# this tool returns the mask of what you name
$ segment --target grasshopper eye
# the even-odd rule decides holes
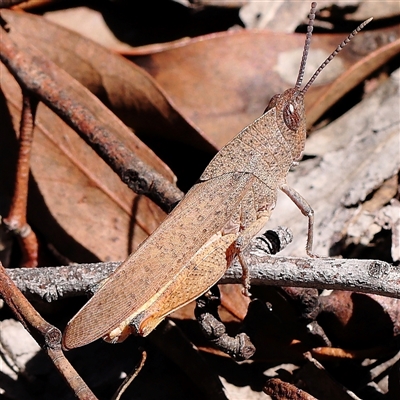
[[[283,109],[283,118],[286,125],[290,130],[295,131],[297,130],[300,124],[301,118],[295,106],[291,102],[287,102],[289,103],[286,103]]]

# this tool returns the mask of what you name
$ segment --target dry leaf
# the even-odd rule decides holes
[[[49,58],[95,94],[123,121],[129,126],[133,128],[138,135],[159,135],[165,138],[179,140],[207,151],[214,153],[216,149],[204,139],[203,134],[189,121],[185,120],[167,95],[147,73],[130,62],[95,43],[77,34],[50,22],[41,17],[23,13],[16,13],[9,10],[2,10],[1,14],[6,21],[10,30],[10,36],[18,45],[18,38],[13,34],[17,32],[32,43]]]
[[[165,215],[157,206],[145,197],[134,194],[96,153],[70,128],[56,115],[41,103],[38,108],[31,162],[32,174],[40,193],[31,185],[29,212],[28,217],[37,231],[42,233],[62,254],[76,261],[113,260],[123,259],[147,237],[163,219]],[[1,159],[3,172],[15,164],[16,159],[10,146],[16,147],[14,131],[18,133],[22,99],[20,88],[4,66],[0,65],[2,80],[1,90],[7,102],[1,107],[2,121],[8,121],[2,131]],[[8,194],[11,188],[10,180],[15,176],[11,173],[8,177]]]
[[[304,34],[286,34],[267,31],[226,32],[204,36],[180,43],[178,48],[176,42],[171,49],[143,56],[137,56],[132,59],[148,71],[170,95],[184,114],[198,125],[219,148],[225,144],[245,126],[261,115],[273,95],[293,86],[301,58],[304,41]],[[307,103],[312,103],[319,99],[327,84],[334,82],[339,76],[351,68],[357,60],[363,60],[370,52],[362,46],[366,34],[361,32],[321,75],[306,96]],[[330,34],[332,35],[314,35],[307,65],[305,81],[340,42],[344,39],[344,35]],[[364,69],[363,73],[357,74],[357,82],[354,78],[343,81],[347,91],[366,76]],[[325,111],[330,104],[324,103],[320,106]],[[380,57],[380,66],[388,59]],[[386,40],[392,40],[389,34]],[[383,36],[377,33],[377,37]]]
[[[320,296],[321,311],[318,317],[318,321],[334,344],[353,349],[363,349],[387,345],[395,337],[400,334],[400,326],[399,322],[400,310],[400,300],[392,298],[369,294],[361,293],[355,293],[344,291],[334,291],[328,296]]]

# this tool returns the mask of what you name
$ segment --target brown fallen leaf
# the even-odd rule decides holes
[[[286,34],[267,31],[243,30],[212,34],[172,44],[172,48],[145,56],[140,48],[136,50],[143,55],[130,57],[133,61],[148,71],[169,94],[184,114],[204,130],[213,142],[220,148],[245,126],[261,114],[272,96],[293,85],[293,80],[296,75],[304,40],[304,34]],[[391,43],[394,35],[398,36],[398,31],[392,30],[361,33],[318,79],[306,96],[307,104],[318,103],[318,108],[308,119],[313,122],[333,104],[329,99],[320,100],[321,94],[329,88],[336,93],[335,101],[357,84],[374,70],[383,64],[397,53],[399,44]],[[326,35],[314,35],[308,61],[305,81],[319,65],[344,38],[344,34],[328,34]],[[372,52],[364,47],[367,35],[377,48],[379,42],[388,43],[387,49]],[[347,71],[344,79],[335,81]],[[357,69],[352,70],[356,62]],[[347,72],[351,68],[352,73]]]
[[[334,81],[322,87],[317,87],[313,94],[307,99],[307,125],[309,128],[332,106],[342,97],[352,89],[362,82],[371,74],[386,64],[390,59],[399,54],[400,50],[400,33],[399,29],[393,28],[365,33],[363,39],[356,41],[356,45],[353,50],[360,58]]]
[[[163,219],[164,213],[148,199],[134,194],[122,183],[120,179],[74,131],[44,105],[40,104],[37,115],[37,123],[34,135],[32,162],[32,172],[35,182],[31,186],[31,198],[28,217],[32,223],[61,253],[74,260],[122,259],[146,237]],[[1,110],[4,127],[1,137],[2,143],[1,170],[9,172],[14,164],[15,133],[18,129],[21,105],[21,91],[14,79],[5,67],[1,64],[2,88],[3,100]],[[81,91],[80,100],[88,110],[97,110],[99,120],[106,117],[106,125],[126,146],[149,163],[171,181],[174,181],[174,176],[169,169],[114,116],[94,102],[95,97],[88,92]],[[2,185],[7,186],[2,193],[9,193],[14,173],[2,174]],[[66,85],[75,86],[76,82],[64,75]]]
[[[243,296],[242,289],[242,285],[232,284],[228,284],[224,285],[220,285],[221,299],[221,304],[227,312],[231,314],[230,320],[226,315],[224,319],[221,315],[223,321],[226,322],[237,319],[242,320],[245,318],[250,301],[248,297]]]
[[[392,346],[385,344],[381,346],[371,348],[363,349],[350,350],[341,348],[331,347],[318,347],[314,348],[310,351],[311,355],[320,361],[329,360],[350,359],[354,359],[363,360],[367,358],[372,359],[376,359],[392,355],[395,347],[394,341]]]
[[[358,0],[356,1],[328,1],[323,3],[321,9],[320,15],[325,19],[333,18],[334,20],[336,16],[343,14],[346,20],[357,21],[364,20],[373,15],[375,20],[380,19],[388,19],[397,17],[400,13],[400,9],[399,5],[396,1],[388,0],[383,0],[378,2],[374,1]]]
[[[204,137],[202,132],[191,121],[184,118],[177,107],[163,89],[143,70],[130,62],[88,39],[76,33],[48,21],[42,17],[24,13],[18,13],[8,10],[2,10],[1,14],[10,29],[10,36],[18,45],[19,41],[16,32],[27,39],[48,57],[100,98],[114,113],[140,136],[157,135],[162,137],[181,141],[211,153],[215,153],[215,147]]]
[[[101,11],[90,8],[88,7],[83,6],[79,7],[73,7],[65,9],[49,11],[43,15],[46,20],[55,23],[60,26],[66,28],[79,34],[80,35],[116,52],[121,52],[128,51],[132,48],[129,44],[122,41],[115,35],[107,24]],[[126,26],[126,29],[132,29],[134,32],[134,25],[130,27]]]

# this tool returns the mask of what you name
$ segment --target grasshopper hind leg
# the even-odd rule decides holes
[[[251,295],[250,290],[250,284],[249,267],[247,259],[249,246],[254,237],[264,228],[270,217],[271,212],[266,210],[259,213],[258,214],[255,220],[254,220],[247,226],[241,231],[238,237],[235,242],[238,259],[243,271],[242,279],[243,289],[243,295],[250,297]]]

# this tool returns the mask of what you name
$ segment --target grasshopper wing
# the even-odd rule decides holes
[[[145,308],[149,307],[158,298],[157,294],[165,291],[172,281],[177,280],[199,250],[216,234],[220,232],[229,220],[243,197],[251,179],[251,174],[230,173],[197,184],[192,188],[181,202],[157,229],[142,244],[105,282],[99,290],[73,318],[66,327],[63,339],[63,347],[67,349],[83,346],[109,333],[128,318],[133,318]],[[209,287],[208,283],[203,290],[189,297],[196,298]],[[174,304],[176,308],[187,303],[187,299],[182,299],[181,304]],[[225,262],[224,269],[228,268]]]
[[[162,291],[157,294],[157,298],[136,317],[131,319],[130,323],[134,325],[135,331],[145,336],[153,330],[167,315],[203,294],[221,278],[232,261],[236,253],[235,241],[237,234],[232,233],[224,235],[218,234],[213,235],[210,239],[193,257],[181,272],[164,287]]]

